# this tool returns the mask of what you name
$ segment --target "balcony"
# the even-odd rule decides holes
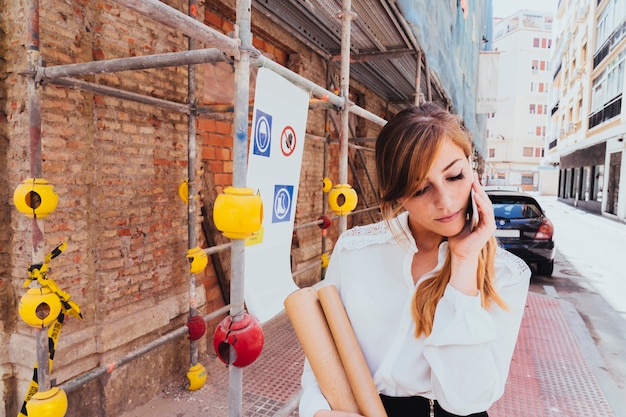
[[[556,101],[558,102],[552,107],[551,112],[551,116],[552,116],[558,111],[559,107],[560,101]]]
[[[616,28],[602,45],[593,56],[593,68],[595,69],[617,45],[626,34],[626,19]]]
[[[548,144],[548,150],[550,150],[556,147],[557,145],[558,140],[559,139],[555,138]]]
[[[600,110],[594,113],[589,116],[589,130],[596,126],[606,121],[618,116],[621,112],[621,108],[622,94],[620,94],[608,103]]]

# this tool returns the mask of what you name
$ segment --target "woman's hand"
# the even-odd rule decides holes
[[[471,225],[467,224],[460,233],[455,236],[449,237],[448,242],[451,256],[452,266],[450,283],[458,290],[468,295],[477,295],[476,272],[478,265],[478,257],[482,249],[496,229],[494,212],[492,204],[488,196],[478,181],[477,174],[474,174],[474,179],[472,186],[475,192],[474,196],[479,216],[479,221],[477,227],[472,231],[470,231]]]
[[[350,412],[339,411],[325,410],[320,410],[314,414],[314,417],[364,417],[362,415]]]

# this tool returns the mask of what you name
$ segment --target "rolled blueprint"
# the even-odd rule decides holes
[[[349,383],[319,301],[317,291],[310,287],[297,290],[286,297],[284,304],[286,311],[302,347],[304,353],[310,364],[322,392],[330,406],[334,410],[358,413],[359,409]]]
[[[342,364],[361,414],[367,417],[387,417],[387,415],[359,344],[348,317],[337,289],[334,285],[326,285],[318,289],[318,297],[320,302]]]

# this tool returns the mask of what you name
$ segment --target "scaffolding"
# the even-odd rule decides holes
[[[349,159],[349,148],[355,149],[358,157],[363,158],[361,152],[372,149],[350,143],[351,136],[349,119],[350,113],[381,126],[387,122],[350,101],[350,44],[351,22],[354,17],[351,0],[342,0],[342,10],[338,17],[341,21],[341,59],[339,93],[326,89],[263,56],[252,45],[251,18],[251,0],[237,0],[235,34],[229,37],[199,22],[194,15],[197,0],[189,0],[189,14],[183,13],[157,0],[110,0],[119,5],[181,32],[188,37],[188,50],[184,51],[65,65],[42,66],[39,48],[39,0],[28,0],[28,40],[26,49],[28,57],[28,102],[30,142],[30,173],[35,179],[42,176],[41,125],[41,86],[48,83],[160,107],[186,115],[188,119],[188,247],[196,247],[195,221],[196,217],[195,183],[196,153],[196,119],[198,115],[215,115],[215,108],[198,106],[196,100],[195,68],[196,64],[224,62],[235,66],[235,92],[233,112],[234,135],[233,158],[233,187],[246,187],[250,70],[253,66],[268,68],[323,101],[329,106],[340,111],[339,142],[339,183],[348,184],[349,169],[355,170]],[[162,68],[172,66],[188,66],[188,95],[185,103],[156,98],[74,78],[86,75],[145,69]],[[234,322],[240,319],[244,308],[243,287],[244,241],[239,239],[203,250],[208,255],[227,250],[231,252],[231,278],[229,305],[202,317],[207,322],[228,312]],[[183,326],[115,360],[59,385],[66,392],[76,390],[86,383],[99,377],[188,332],[188,328]],[[51,385],[47,331],[46,327],[37,331],[38,390],[47,391]],[[242,369],[231,365],[229,369],[229,416],[240,416],[242,405]],[[35,218],[32,222],[32,262],[37,263],[43,261],[44,225],[42,220]],[[197,315],[195,277],[189,274],[189,317]],[[415,102],[419,103],[423,55],[418,51]],[[195,365],[198,360],[196,341],[190,341],[190,364]],[[339,233],[347,229],[347,216],[338,216]],[[366,208],[354,213],[371,213],[377,206],[365,200]],[[320,224],[320,219],[295,227],[302,228]],[[212,47],[196,50],[196,41]],[[293,407],[298,403],[295,399],[286,406]],[[368,182],[373,189],[372,180],[367,172]],[[430,79],[427,94],[430,99]]]

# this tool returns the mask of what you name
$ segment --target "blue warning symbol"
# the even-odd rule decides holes
[[[272,223],[285,222],[290,220],[294,186],[292,185],[275,185],[272,218]]]
[[[272,116],[257,109],[255,117],[255,129],[253,150],[253,154],[256,155],[268,157],[270,156],[271,142]]]

